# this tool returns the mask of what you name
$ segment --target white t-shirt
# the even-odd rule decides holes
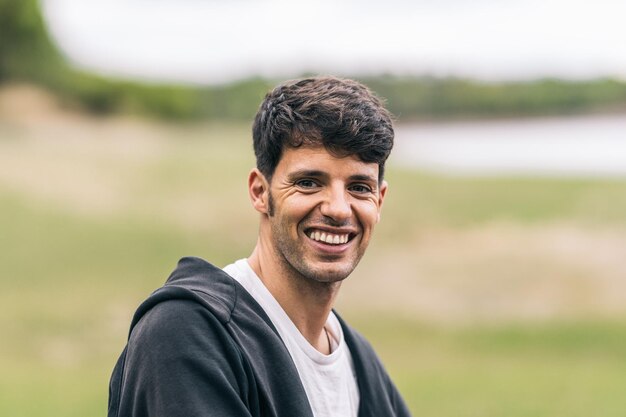
[[[327,320],[325,327],[331,339],[331,347],[332,351],[329,355],[325,355],[316,350],[303,336],[245,259],[241,259],[225,267],[224,271],[231,276],[243,286],[261,306],[268,316],[284,342],[295,364],[315,417],[356,417],[358,412],[359,396],[352,357],[344,339],[340,323],[332,311]]]

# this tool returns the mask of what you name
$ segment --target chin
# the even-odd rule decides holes
[[[343,281],[345,279],[352,273],[356,265],[348,264],[350,265],[327,263],[323,263],[320,265],[307,265],[300,269],[301,276],[322,283],[330,283]]]

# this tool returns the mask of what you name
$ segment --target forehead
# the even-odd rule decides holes
[[[356,155],[338,156],[330,152],[324,146],[302,146],[295,148],[288,147],[284,149],[280,160],[275,170],[275,174],[288,174],[295,171],[310,170],[318,170],[331,175],[339,175],[346,176],[359,175],[368,176],[377,179],[379,168],[378,164],[374,162],[362,162]]]

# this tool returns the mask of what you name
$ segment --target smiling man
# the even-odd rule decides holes
[[[259,235],[252,255],[220,269],[198,258],[183,258],[164,286],[152,294],[139,308],[133,319],[129,341],[114,370],[110,383],[109,416],[330,417],[387,417],[411,415],[370,345],[332,310],[342,282],[351,274],[366,250],[380,215],[387,185],[383,178],[385,162],[393,145],[394,134],[390,116],[381,103],[366,87],[354,81],[320,76],[286,83],[267,94],[254,120],[253,137],[257,166],[248,176],[249,197],[260,218]]]

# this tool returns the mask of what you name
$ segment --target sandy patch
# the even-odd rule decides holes
[[[412,317],[428,321],[460,323],[538,320],[626,315],[626,231],[595,230],[574,225],[546,225],[529,227],[517,224],[490,224],[467,230],[427,230],[421,235],[419,241],[400,247],[377,249],[369,253],[355,274],[345,286],[345,293],[342,302],[346,308],[358,310],[401,310]]]
[[[22,195],[38,204],[55,207],[68,212],[86,216],[124,216],[129,213],[151,216],[184,228],[196,230],[204,224],[203,219],[212,213],[217,206],[211,184],[214,180],[209,170],[199,172],[191,183],[180,176],[189,175],[189,162],[194,163],[196,171],[214,159],[215,147],[211,141],[220,136],[214,126],[201,126],[183,127],[123,117],[98,118],[65,110],[48,94],[36,88],[18,85],[3,88],[0,93],[0,187]],[[179,186],[164,196],[159,182],[164,180]],[[170,166],[171,178],[159,178],[158,174],[163,164]],[[194,185],[203,181],[202,188]],[[246,184],[243,176],[242,187]]]

